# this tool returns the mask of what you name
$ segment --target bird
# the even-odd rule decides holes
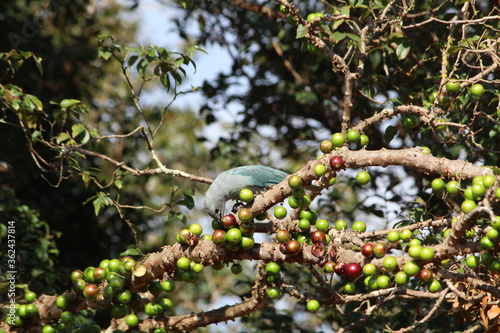
[[[243,189],[247,188],[255,192],[267,189],[271,186],[279,183],[286,178],[289,174],[283,171],[274,168],[261,165],[250,165],[246,166],[242,166],[227,170],[219,174],[214,180],[205,194],[204,203],[205,208],[208,214],[212,217],[220,220],[224,214],[225,204],[228,200],[235,200],[239,198],[239,192]]]

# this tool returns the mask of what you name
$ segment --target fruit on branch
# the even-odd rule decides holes
[[[306,219],[300,219],[297,224],[298,228],[302,231],[306,231],[310,229],[310,221]]]
[[[126,305],[120,304],[116,304],[112,306],[110,310],[110,316],[115,319],[119,319],[124,317],[127,315],[128,309]]]
[[[297,240],[291,239],[293,240],[291,240],[287,242],[285,247],[286,249],[286,253],[293,256],[299,254],[301,250],[301,246]]]
[[[212,235],[212,240],[215,244],[220,245],[221,245],[225,244],[226,240],[226,231],[225,231],[221,229],[218,229],[214,231]]]
[[[340,133],[334,133],[331,138],[332,143],[335,148],[339,148],[343,146],[346,140],[344,134]]]
[[[361,135],[360,135],[359,131],[352,129],[346,133],[346,140],[350,143],[355,143],[359,142],[360,138]]]
[[[368,263],[364,265],[362,271],[364,275],[369,276],[373,276],[373,275],[377,274],[377,269],[376,265],[375,265],[371,263]]]
[[[443,179],[437,178],[431,182],[431,187],[434,192],[438,192],[442,190],[445,186]]]
[[[290,188],[295,189],[301,188],[303,183],[302,177],[301,177],[298,175],[292,175],[288,180],[288,186],[289,184]]]
[[[253,237],[254,236],[247,236],[243,235],[241,240],[240,245],[243,249],[247,249],[251,248],[255,245],[255,241]]]
[[[316,175],[320,177],[326,174],[327,170],[326,166],[322,164],[317,164],[314,168],[313,170]]]
[[[381,275],[377,277],[377,285],[379,289],[383,289],[388,288],[391,284],[391,279],[386,275]]]
[[[319,12],[315,13],[312,13],[308,14],[307,18],[306,19],[311,22],[312,21],[317,20],[315,19],[324,17],[324,14]]]
[[[353,223],[352,228],[354,231],[361,232],[365,232],[367,227],[365,223],[361,221],[357,221]]]
[[[311,240],[313,244],[326,244],[327,239],[326,235],[323,231],[317,230],[312,233],[311,234]]]
[[[311,223],[315,223],[318,217],[318,215],[315,211],[311,210],[302,210],[299,215],[300,219],[307,219]]]
[[[455,93],[459,91],[460,89],[460,82],[459,82],[454,79],[450,79],[446,84],[446,89],[448,93]]]
[[[475,201],[467,199],[463,201],[461,205],[461,210],[466,214],[472,211],[476,206],[476,205]]]
[[[440,282],[438,280],[434,279],[435,280],[430,281],[427,286],[429,291],[433,293],[441,291],[442,287]]]
[[[446,184],[446,190],[448,193],[453,195],[458,194],[460,185],[458,181],[454,180],[450,181]]]
[[[251,222],[244,222],[240,224],[239,228],[243,235],[248,236],[250,236],[254,234],[256,228],[255,223]]]
[[[394,276],[394,280],[397,285],[404,286],[408,284],[409,280],[409,276],[403,271],[398,271]]]
[[[335,268],[336,264],[332,261],[328,261],[324,264],[323,269],[325,273],[333,273],[335,272]]]
[[[223,228],[229,229],[233,228],[238,224],[236,220],[236,217],[232,214],[227,214],[229,215],[224,215],[221,220],[222,224],[225,227]]]
[[[186,270],[190,268],[191,266],[191,261],[189,258],[185,257],[179,257],[176,263],[177,268],[181,270]]]
[[[320,151],[325,154],[326,154],[332,151],[333,149],[333,144],[331,140],[323,140],[320,144]]]
[[[400,232],[399,232],[395,230],[391,230],[387,235],[387,240],[392,243],[397,243],[400,239]]]
[[[241,273],[243,269],[241,264],[237,263],[233,263],[235,264],[232,264],[231,268],[231,272],[236,275],[237,275]]]
[[[139,322],[138,316],[134,314],[130,314],[126,316],[125,320],[126,324],[130,327],[134,327],[138,326]]]
[[[242,222],[248,222],[252,220],[253,220],[253,214],[249,208],[241,208],[238,212],[238,219]]]
[[[246,203],[247,203],[251,202],[254,198],[254,194],[251,189],[245,188],[241,190],[240,191],[238,196],[240,200]]]
[[[485,236],[480,239],[480,244],[482,248],[486,250],[490,250],[494,248],[495,246],[495,242],[486,236]]]
[[[171,291],[175,290],[175,281],[171,280],[162,280],[164,281],[160,282],[160,285],[163,290],[167,292],[173,292]]]
[[[116,299],[118,303],[123,304],[128,304],[131,302],[132,298],[132,293],[128,290],[122,290],[116,294]]]
[[[349,282],[344,285],[344,291],[349,294],[354,294],[356,291],[356,287],[355,283],[351,282]]]
[[[483,176],[483,185],[487,188],[489,188],[494,185],[494,184],[496,180],[495,176],[491,175],[487,175]]]
[[[476,198],[480,198],[483,197],[486,191],[486,187],[481,183],[477,182],[478,183],[472,184],[471,189],[472,193]]]
[[[364,256],[368,258],[373,256],[374,254],[374,248],[373,244],[369,243],[365,243],[361,248],[361,251]]]
[[[367,135],[363,134],[360,137],[359,144],[364,147],[369,143],[369,137]]]
[[[465,259],[466,265],[470,268],[475,269],[479,267],[479,263],[480,261],[478,256],[474,255],[470,255]]]
[[[408,253],[411,258],[417,260],[415,259],[420,259],[421,257],[422,246],[420,245],[413,245],[408,247]]]
[[[345,268],[345,276],[344,274],[345,279],[349,282],[354,282],[360,277],[362,273],[362,269],[360,265],[357,263],[349,263]]]
[[[403,266],[403,271],[409,276],[415,276],[419,274],[420,273],[420,269],[419,265],[412,261],[407,261]]]
[[[381,243],[376,243],[373,248],[373,252],[375,256],[375,257],[380,258],[384,257],[387,253],[387,247],[385,244]]]
[[[280,267],[276,262],[270,262],[266,264],[265,269],[266,273],[274,275],[279,274],[281,268]]]
[[[292,239],[292,237],[291,233],[287,230],[280,230],[276,232],[276,238],[280,243],[284,243]]]
[[[68,295],[59,295],[56,299],[55,303],[57,307],[61,309],[65,309],[69,306],[70,300],[70,299]]]
[[[292,190],[292,196],[299,198],[303,198],[305,196],[306,192],[305,188],[303,187],[299,187],[297,188]]]
[[[269,287],[266,292],[267,296],[271,299],[275,299],[280,297],[281,296],[281,292],[278,287],[272,286],[273,287]]]
[[[428,269],[422,269],[419,274],[419,279],[424,282],[428,282],[432,280],[433,278],[433,272]]]
[[[284,14],[282,15],[287,15],[289,12],[288,8],[285,5],[281,4],[280,3],[279,9],[280,13]]]
[[[346,270],[347,264],[343,262],[340,262],[335,265],[335,272],[337,275],[342,277],[345,276],[345,272]]]
[[[242,233],[239,228],[230,228],[226,233],[226,243],[229,244],[239,244],[242,238]]]
[[[407,241],[410,240],[413,235],[413,233],[408,229],[403,229],[403,230],[399,232],[400,239],[403,241]]]
[[[364,185],[368,184],[371,180],[371,178],[370,174],[366,171],[360,171],[356,176],[356,180],[360,185]]]
[[[397,268],[398,266],[398,264],[396,258],[392,256],[388,256],[384,258],[382,264],[385,269],[390,272],[391,272]]]
[[[408,115],[403,118],[403,124],[406,128],[411,129],[417,127],[420,121],[419,117],[416,115]]]
[[[283,219],[287,216],[287,212],[286,208],[282,206],[279,206],[275,208],[274,212],[274,216],[278,219]]]
[[[478,83],[471,86],[470,91],[472,95],[473,96],[477,98],[478,98],[484,94],[485,90],[483,85],[479,83]]]
[[[300,208],[303,203],[303,202],[302,198],[291,196],[288,199],[288,204],[289,204],[291,208],[295,209]]]
[[[316,229],[320,231],[327,232],[329,228],[329,222],[327,220],[323,219],[320,219],[316,221],[315,225]]]
[[[433,259],[434,259],[435,253],[434,249],[430,247],[422,247],[420,253],[420,259],[425,261],[429,261]]]
[[[335,229],[339,231],[344,230],[348,229],[347,228],[347,222],[345,220],[341,219],[342,220],[337,220],[335,224]]]
[[[306,305],[306,307],[307,311],[312,312],[317,312],[320,308],[320,303],[316,300],[312,299],[314,300],[309,300]]]

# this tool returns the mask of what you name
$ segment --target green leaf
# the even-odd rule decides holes
[[[66,141],[70,139],[70,137],[68,133],[64,132],[63,132],[59,134],[56,139],[56,143],[60,144],[61,143]]]
[[[315,102],[316,100],[317,102],[317,97],[316,93],[309,91],[301,91],[303,92],[299,92],[295,93],[295,98],[298,103],[303,104],[310,104]]]
[[[94,210],[97,217],[101,211],[104,207],[112,205],[112,201],[108,196],[108,195],[103,192],[99,192],[98,194],[93,201]]]
[[[399,60],[406,58],[410,51],[410,46],[406,46],[404,43],[400,43],[396,49],[396,54]]]
[[[145,59],[141,59],[138,63],[136,67],[139,74],[140,75],[143,77],[145,76],[146,68],[147,70],[148,61]]]
[[[343,40],[347,36],[346,33],[335,31],[332,36],[335,42],[339,42]]]
[[[397,127],[392,125],[387,127],[383,136],[383,138],[387,144],[391,142],[397,133],[398,131]]]
[[[60,106],[63,108],[67,108],[77,104],[82,103],[78,100],[74,99],[65,99],[60,102]]]
[[[120,257],[125,256],[138,256],[142,254],[135,248],[129,248],[123,252],[119,254]]]
[[[113,52],[107,47],[103,47],[98,50],[98,57],[102,58],[106,60],[110,60],[109,59],[113,54]]]
[[[183,201],[184,206],[190,210],[194,208],[195,204],[193,197],[189,195],[185,195],[184,198],[184,203]]]
[[[297,28],[296,39],[299,39],[305,37],[307,33],[307,30],[305,25],[299,25]]]
[[[119,188],[117,189],[122,189],[123,185],[123,181],[121,180],[115,180],[114,183],[115,187]]]
[[[72,137],[75,138],[80,134],[86,130],[85,126],[82,124],[74,124],[72,127]]]
[[[91,177],[89,173],[87,172],[83,172],[81,176],[82,176],[82,180],[84,184],[84,187],[87,188],[88,188],[89,182],[90,184]]]
[[[34,59],[38,70],[41,76],[43,76],[43,69],[42,62],[42,58],[35,56],[33,56]]]

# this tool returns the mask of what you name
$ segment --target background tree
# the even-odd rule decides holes
[[[125,47],[116,37],[76,34],[94,46],[98,59],[88,59],[102,75],[102,88],[85,95],[84,84],[57,95],[29,89],[32,85],[19,79],[36,75],[26,64],[40,64],[40,54],[14,51],[1,54],[8,75],[1,84],[3,119],[9,130],[24,134],[25,144],[10,145],[25,157],[7,160],[15,173],[28,154],[44,178],[54,184],[63,204],[87,201],[98,217],[99,244],[119,243],[108,253],[94,252],[92,266],[107,257],[112,258],[134,239],[135,245],[122,260],[105,260],[73,275],[73,290],[60,297],[45,295],[34,301],[27,292],[26,299],[37,306],[37,316],[32,305],[20,305],[15,312],[15,330],[30,329],[63,330],[137,327],[140,331],[187,330],[240,317],[249,330],[297,331],[334,329],[340,331],[411,330],[498,330],[499,215],[498,162],[499,143],[498,42],[498,9],[490,2],[382,2],[300,2],[179,2],[187,14],[176,22],[180,36],[187,40],[183,52],[171,52],[162,47]],[[178,206],[193,207],[193,183],[210,183],[200,175],[220,164],[223,168],[250,163],[279,164],[296,175],[260,195],[236,214],[238,223],[264,235],[254,246],[252,236],[237,244],[214,245],[220,232],[202,237],[197,223],[185,229],[172,221],[197,221]],[[208,125],[221,117],[216,110],[237,100],[241,104],[237,123],[206,156],[203,136],[196,138],[194,128],[203,126],[189,111],[178,112],[169,104],[151,108],[140,100],[147,88],[162,85],[175,98],[192,91],[180,88],[195,53],[214,41],[226,47],[234,59],[231,73],[201,87],[208,101],[199,109]],[[4,209],[5,221],[15,221],[26,228],[40,225],[23,200],[8,187],[10,202]],[[29,231],[46,248],[33,250],[39,256],[54,245],[38,230]],[[56,288],[55,278],[29,287],[50,295]],[[242,299],[234,305],[214,306],[219,296],[235,294]],[[271,210],[261,223],[253,220],[278,202],[289,202],[288,211]],[[304,194],[300,184],[314,183],[323,190]],[[275,298],[286,297],[288,308],[272,307]],[[63,188],[68,182],[77,197],[68,198]],[[200,29],[198,34],[187,33],[195,19]],[[176,244],[154,252],[163,243],[171,243],[177,231]],[[36,263],[22,260],[22,267],[30,272]],[[106,78],[121,71],[120,84]],[[39,212],[56,229],[51,213]],[[78,234],[84,234],[90,227],[78,222]],[[168,295],[174,280],[183,288]],[[130,226],[129,233],[117,232],[124,223]],[[3,231],[6,239],[13,228],[7,223]],[[302,320],[298,312],[315,312]],[[68,68],[74,68],[74,58],[68,56]],[[41,199],[31,196],[29,202],[39,205]],[[227,263],[236,276],[225,274]],[[198,167],[199,161],[211,160],[207,166]],[[364,220],[377,231],[366,231]],[[31,75],[20,75],[19,65]],[[78,76],[70,70],[69,83]],[[110,81],[117,90],[105,89]],[[102,271],[111,271],[102,282]],[[67,253],[68,258],[78,258],[76,253]],[[246,223],[244,212],[253,217]],[[67,215],[54,221],[68,221]]]

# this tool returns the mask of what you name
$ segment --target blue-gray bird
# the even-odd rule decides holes
[[[237,167],[223,172],[218,175],[207,191],[205,195],[204,203],[207,213],[214,218],[221,219],[224,215],[225,203],[229,200],[235,200],[239,198],[239,193],[242,189],[247,188],[255,192],[268,188],[272,185],[280,183],[289,174],[280,170],[265,166],[259,165],[252,165],[248,166]]]

